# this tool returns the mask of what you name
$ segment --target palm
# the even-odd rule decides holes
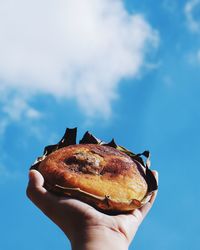
[[[97,227],[105,227],[122,234],[126,239],[130,242],[136,232],[138,227],[148,212],[152,205],[155,199],[155,193],[152,197],[150,201],[146,205],[139,209],[136,209],[132,212],[128,214],[123,214],[111,216],[100,212],[95,209],[91,206],[85,203],[75,199],[63,197],[58,197],[48,192],[43,186],[44,180],[41,174],[35,170],[31,170],[32,179],[32,183],[29,183],[27,193],[30,199],[54,222],[69,236],[73,230],[76,231],[76,229],[82,225],[86,228]]]
[[[112,229],[124,234],[129,241],[130,242],[136,231],[142,219],[142,213],[138,210],[132,213],[115,215],[113,216],[107,215],[98,211],[89,205],[82,202],[78,200],[73,199],[59,198],[59,203],[62,204],[64,210],[68,210],[69,214],[73,212],[76,216],[74,217],[76,218],[80,221],[84,221],[86,225],[93,226],[105,226]],[[66,213],[65,216],[66,218]]]

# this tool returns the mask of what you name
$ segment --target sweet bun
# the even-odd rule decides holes
[[[39,158],[32,167],[38,170],[43,176],[45,180],[45,185],[48,190],[60,195],[64,195],[78,199],[85,202],[102,211],[107,212],[123,212],[132,210],[136,208],[140,207],[148,201],[153,191],[157,189],[157,183],[152,173],[142,159],[141,155],[136,155],[122,147],[116,145],[114,140],[107,144],[100,141],[87,132],[79,144],[75,144],[76,129],[67,129],[65,135],[58,144],[46,147],[43,156]],[[149,154],[145,150],[144,155]]]

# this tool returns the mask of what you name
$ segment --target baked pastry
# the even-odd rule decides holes
[[[45,148],[43,156],[38,158],[36,162],[32,167],[38,170],[43,176],[45,180],[45,185],[48,190],[58,194],[70,196],[83,201],[105,212],[123,212],[132,210],[136,208],[140,207],[148,201],[153,191],[157,189],[157,183],[154,176],[148,167],[149,159],[146,164],[143,162],[142,155],[149,157],[149,153],[147,150],[142,154],[135,154],[122,147],[117,145],[113,140],[107,144],[99,140],[87,132],[79,144],[76,144],[76,136],[77,130],[76,129],[67,129],[65,134],[58,144],[49,146]]]

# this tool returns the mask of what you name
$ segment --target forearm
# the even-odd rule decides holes
[[[72,250],[95,250],[97,249],[102,250],[108,250],[112,249],[119,250],[128,250],[128,242],[125,237],[121,233],[112,231],[110,229],[106,229],[99,231],[95,229],[94,229],[90,232],[88,232],[76,238],[76,236],[72,242],[71,240]]]

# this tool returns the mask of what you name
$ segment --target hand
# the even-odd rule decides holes
[[[136,209],[132,212],[128,214],[122,214],[113,216],[107,215],[98,211],[91,206],[73,198],[59,197],[49,192],[43,187],[44,183],[43,177],[37,170],[31,170],[29,174],[29,183],[27,189],[27,195],[36,206],[47,216],[62,229],[71,242],[73,249],[85,250],[100,249],[128,249],[128,247],[135,235],[139,226],[153,205],[157,192],[154,192],[149,202],[139,209]],[[153,171],[156,178],[158,178],[157,172]]]

